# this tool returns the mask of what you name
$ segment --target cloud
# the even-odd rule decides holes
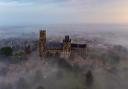
[[[52,23],[91,23],[89,22],[94,23],[92,22],[96,23],[101,22],[99,23],[106,22],[128,22],[128,17],[127,19],[128,14],[127,9],[128,9],[127,2],[128,4],[128,0],[0,0],[0,25],[3,24],[18,24],[25,23],[23,24],[34,23],[47,23],[53,24]]]
[[[27,5],[26,4],[30,3],[34,5],[35,4],[42,5],[51,4],[55,4],[59,6],[70,7],[80,7],[89,8],[93,8],[108,6],[108,7],[112,5],[120,4],[124,3],[128,3],[128,0],[0,0],[0,5],[4,4],[2,5],[9,5],[13,3],[15,4],[19,4],[17,5],[22,4],[23,6],[23,4]]]
[[[14,1],[12,2],[0,2],[0,6],[3,7],[7,7],[20,6],[28,6],[33,4],[29,2],[30,3],[21,3]]]
[[[65,2],[69,0],[0,0],[0,2],[13,2],[26,3],[26,2],[29,3],[27,2],[36,3],[55,3],[59,2],[57,3],[61,2]]]

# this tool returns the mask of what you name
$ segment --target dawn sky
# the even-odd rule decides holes
[[[128,23],[128,0],[0,0],[0,26],[7,25],[21,25],[40,24],[64,24],[88,23]]]

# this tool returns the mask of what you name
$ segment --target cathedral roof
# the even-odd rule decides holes
[[[62,46],[62,43],[58,42],[46,42],[46,48],[49,49],[58,49],[62,48],[63,44]]]
[[[71,44],[71,47],[74,48],[86,48],[87,45],[85,44]]]

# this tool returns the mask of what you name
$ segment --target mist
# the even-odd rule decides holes
[[[86,60],[83,61],[82,57],[83,56],[77,55],[75,55],[73,62],[77,62],[79,63],[76,63],[78,67],[74,67],[74,65],[70,66],[62,66],[62,65],[58,63],[58,58],[40,58],[37,53],[37,50],[33,51],[31,55],[27,55],[23,61],[19,59],[14,59],[10,57],[6,57],[0,56],[0,89],[37,89],[41,86],[45,89],[127,89],[128,87],[128,82],[127,84],[128,78],[127,79],[128,72],[127,59],[128,49],[127,51],[128,46],[127,35],[128,35],[127,31],[128,27],[127,25],[93,25],[87,24],[89,25],[47,25],[41,26],[43,25],[29,26],[21,26],[5,27],[1,27],[0,30],[0,39],[21,38],[27,39],[26,38],[34,39],[38,40],[39,34],[38,34],[42,27],[47,27],[47,36],[48,40],[51,40],[62,41],[63,37],[68,34],[71,38],[73,42],[79,43],[87,43],[88,45],[87,56]],[[94,78],[94,80],[90,87],[86,86],[86,82],[85,73],[89,70],[91,70]],[[100,65],[95,64],[96,60],[101,61],[103,61],[102,60],[106,62],[105,67],[104,64]],[[87,63],[90,59],[93,62]],[[72,63],[72,58],[69,59]],[[80,63],[77,61],[82,61]]]
[[[90,38],[88,39],[92,38],[96,38],[101,39],[107,42],[109,42],[113,44],[117,44],[122,45],[128,47],[127,39],[128,31],[128,25],[126,24],[63,24],[59,25],[55,24],[53,25],[37,25],[21,26],[16,26],[4,27],[0,27],[0,39],[12,38],[19,37],[27,37],[25,38],[29,37],[38,38],[38,33],[43,27],[47,28],[47,36],[49,37],[54,36],[59,37],[63,37],[65,35],[75,36],[87,39]]]

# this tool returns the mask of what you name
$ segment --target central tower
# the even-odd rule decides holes
[[[66,59],[67,58],[70,56],[71,52],[71,40],[68,35],[66,35],[64,40],[63,41],[63,55]]]
[[[42,30],[40,31],[39,40],[39,56],[41,57],[45,55],[45,52],[46,48],[45,50],[46,42],[46,30]]]

